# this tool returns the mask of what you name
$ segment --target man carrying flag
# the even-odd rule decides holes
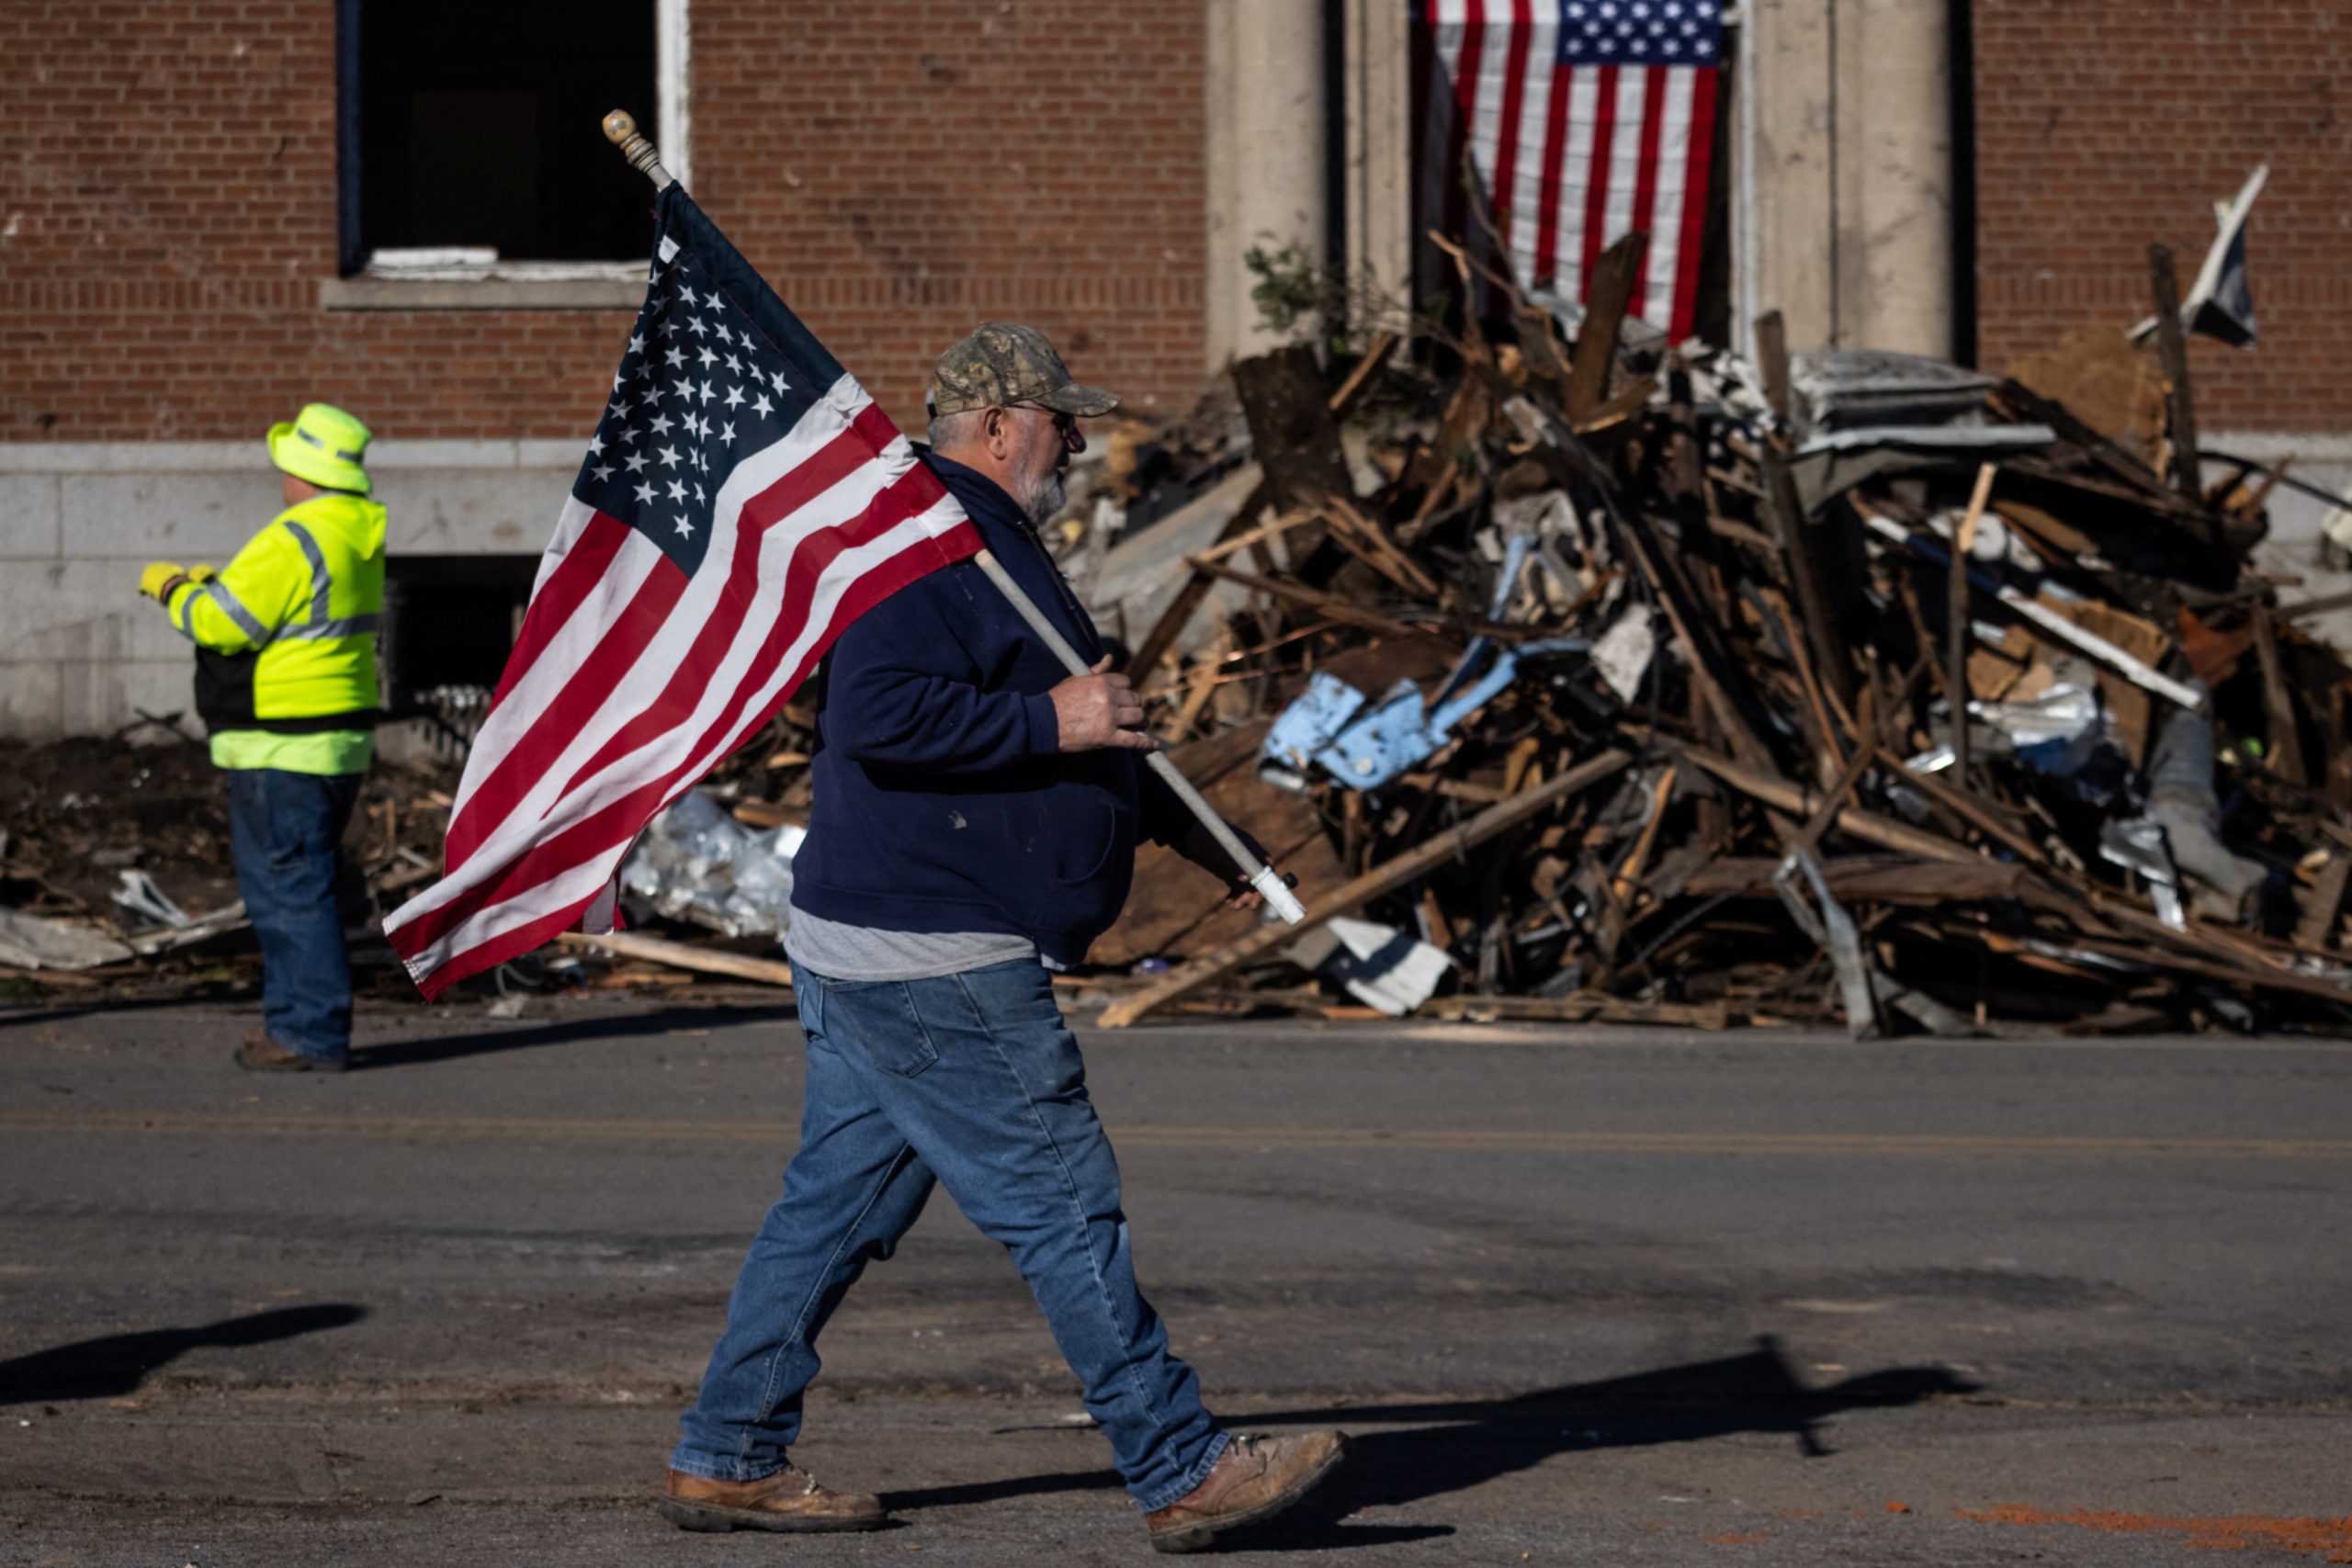
[[[785,1463],[818,1362],[814,1337],[869,1259],[888,1257],[940,1181],[969,1219],[1006,1246],[1038,1300],[1161,1550],[1194,1550],[1296,1499],[1337,1461],[1340,1435],[1228,1438],[1202,1405],[1195,1380],[1135,1283],[1115,1158],[1086,1091],[1081,1057],[1055,1001],[1046,968],[1077,962],[1125,902],[1138,833],[1169,844],[1233,884],[1237,903],[1259,902],[1215,843],[1135,754],[1153,745],[1125,676],[1069,677],[975,565],[959,562],[898,592],[845,630],[833,649],[820,723],[809,836],[795,860],[794,917],[787,941],[808,1054],[802,1143],[735,1287],[728,1319],[673,1460],[662,1512],[686,1529],[854,1529],[884,1522],[877,1499],[829,1493]],[[942,355],[932,389],[932,466],[1005,566],[1090,660],[1102,656],[1100,638],[1035,533],[1060,507],[1062,471],[1085,444],[1076,419],[1110,412],[1116,399],[1074,382],[1042,333],[1025,326],[987,323]]]
[[[1259,900],[1167,784],[1136,765],[1154,746],[1136,699],[1034,532],[1060,504],[1061,473],[1084,443],[1075,422],[1117,401],[1074,382],[1040,333],[988,323],[943,356],[933,389],[934,454],[928,466],[674,184],[662,193],[655,277],[452,813],[446,878],[387,921],[388,935],[428,995],[570,927],[610,929],[612,873],[644,822],[763,724],[830,649],[809,835],[797,858],[791,950],[808,1057],[800,1147],[744,1265],[659,1505],[687,1529],[859,1530],[886,1523],[878,1498],[829,1492],[789,1463],[820,1329],[868,1261],[889,1256],[938,1184],[1014,1258],[1080,1382],[1159,1550],[1193,1551],[1294,1503],[1337,1463],[1340,1434],[1238,1438],[1220,1429],[1135,1280],[1115,1163],[1046,971],[1079,961],[1125,902],[1138,833],[1169,844],[1234,882],[1237,903]],[[1051,649],[1046,626],[1095,666],[1072,676]]]

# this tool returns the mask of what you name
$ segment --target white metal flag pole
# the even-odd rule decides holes
[[[1232,859],[1247,882],[1285,922],[1295,925],[1304,921],[1306,910],[1278,873],[1261,862],[1164,753],[1154,750],[1145,759]],[[973,559],[1046,647],[1072,675],[1084,676],[1092,673],[1085,660],[988,549],[982,549]],[[604,132],[635,168],[647,175],[659,190],[675,182],[661,164],[657,150],[639,133],[632,116],[616,109],[603,118]]]

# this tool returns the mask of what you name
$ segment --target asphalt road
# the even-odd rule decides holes
[[[1378,1563],[2120,1563],[2352,1560],[2352,1044],[2306,1039],[1849,1044],[1838,1036],[1462,1027],[1185,1024],[1086,1035],[1094,1089],[1121,1150],[1142,1277],[1217,1405],[1239,1424],[1347,1427],[1351,1463],[1313,1507],[1247,1547]],[[1149,1553],[1041,1322],[1007,1260],[939,1199],[897,1258],[870,1271],[831,1329],[802,1462],[839,1486],[884,1491],[902,1523],[866,1538],[695,1537],[670,1530],[646,1506],[741,1252],[789,1152],[801,1064],[791,1011],[748,998],[727,1006],[568,999],[511,1021],[406,1008],[363,1016],[359,1071],[336,1078],[254,1077],[227,1064],[249,1014],[198,1008],[0,1013],[0,1562],[51,1563],[879,1562],[927,1551],[956,1563],[1140,1562]]]

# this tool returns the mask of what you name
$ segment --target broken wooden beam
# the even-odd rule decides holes
[[[1337,597],[1299,584],[1234,570],[1198,556],[1187,559],[1196,571],[1315,609],[1321,614],[1368,631],[1393,637],[1429,637],[1444,643],[1449,640],[1437,632],[1399,622]]]
[[[1209,953],[1105,1010],[1102,1021],[1105,1027],[1125,1027],[1156,1009],[1207,987],[1238,967],[1279,952],[1303,934],[1408,883],[1601,779],[1614,775],[1633,760],[1627,751],[1612,749],[1595,756],[1375,867],[1310,904],[1302,924],[1263,926]]]
[[[1948,671],[1946,685],[1951,696],[1952,768],[1955,780],[1965,789],[1970,778],[1970,762],[1968,699],[1971,688],[1967,666],[1970,628],[1970,590],[1968,566],[1974,540],[1998,470],[1996,463],[1987,461],[1980,467],[1968,506],[1954,536],[1948,573]]]
[[[2172,252],[2162,243],[2151,243],[2147,252],[2160,362],[2166,385],[2166,421],[2173,483],[2184,499],[2203,504],[2197,431],[2186,341],[2180,319],[2178,287]],[[2221,524],[2213,519],[2211,543],[2221,544]]]
[[[1215,580],[1197,569],[1193,571],[1133,653],[1126,671],[1139,685],[1149,680],[1163,658],[1206,598]],[[1216,541],[1220,545],[1249,533],[1261,512],[1272,503],[1273,491],[1271,481],[1261,481],[1229,518]]]
[[[634,933],[616,932],[599,935],[565,931],[552,939],[560,945],[576,950],[599,949],[619,956],[787,987],[794,984],[790,964],[775,960],[765,960]]]
[[[1675,751],[1724,782],[1764,804],[1801,819],[1810,816],[1827,798],[1825,792],[1801,788],[1780,777],[1766,774],[1721,755],[1656,734],[1653,743]],[[1947,839],[1857,807],[1840,807],[1833,820],[1838,829],[1853,837],[1889,849],[1927,859],[1973,861],[1980,858],[1976,852]]]
[[[1623,235],[1600,254],[1594,265],[1583,321],[1579,326],[1564,399],[1565,412],[1571,424],[1593,414],[1605,400],[1620,335],[1649,236],[1638,229]]]
[[[1379,334],[1347,377],[1328,400],[1329,410],[1335,420],[1345,416],[1373,383],[1402,340],[1400,333],[1391,331]]]

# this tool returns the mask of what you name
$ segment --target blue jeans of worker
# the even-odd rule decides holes
[[[338,1062],[348,1055],[352,1010],[351,985],[336,898],[338,847],[359,791],[363,774],[316,775],[275,769],[232,769],[229,773],[232,853],[241,894],[263,952],[264,1028],[268,1036],[289,1051]]]
[[[1201,1403],[1194,1371],[1170,1353],[1166,1330],[1136,1285],[1115,1157],[1086,1089],[1082,1060],[1039,962],[1026,958],[942,977],[906,982],[838,983],[800,967],[796,986],[808,1059],[801,1143],[736,1282],[727,1320],[671,1461],[674,1469],[723,1481],[752,1481],[779,1471],[800,1430],[804,1391],[820,1369],[815,1338],[869,1261],[889,1258],[938,1182],[980,1231],[1002,1244],[1032,1290],[1137,1504],[1153,1510],[1185,1495],[1207,1474],[1227,1440]]]

